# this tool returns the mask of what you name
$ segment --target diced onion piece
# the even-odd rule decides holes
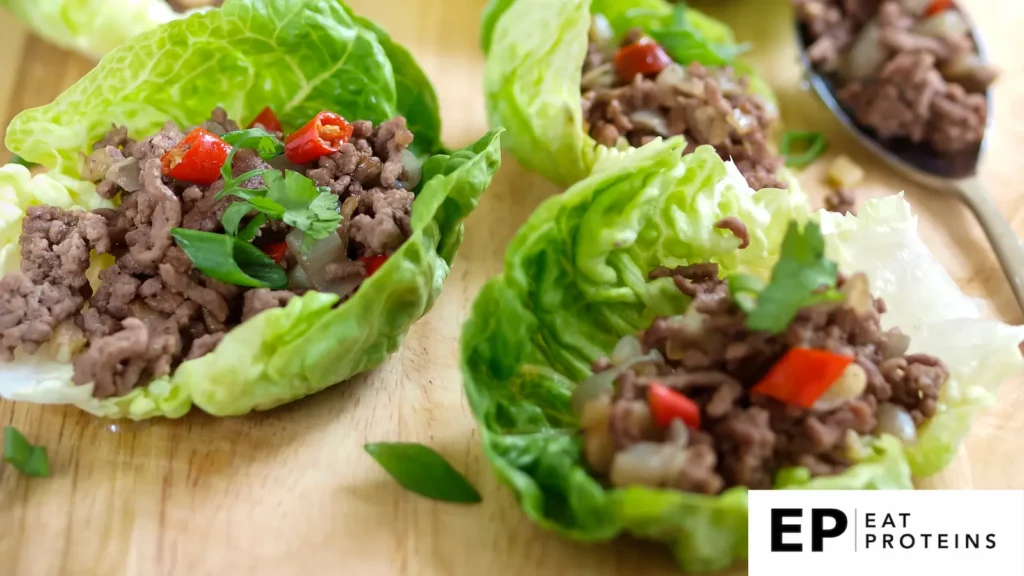
[[[936,38],[948,37],[962,37],[970,34],[970,28],[960,12],[953,10],[945,10],[935,15],[927,18],[917,23],[913,28],[913,32],[924,36]]]
[[[592,375],[577,386],[573,391],[571,398],[571,406],[575,415],[582,415],[587,404],[594,399],[606,394],[611,394],[614,388],[613,382],[620,372],[615,369],[609,369]]]
[[[407,149],[402,151],[401,159],[405,172],[406,178],[403,182],[403,187],[408,190],[414,190],[419,184],[422,177],[422,162],[416,155]]]
[[[296,266],[289,272],[289,286],[293,288],[298,288],[311,289],[315,287],[311,284],[305,271],[301,266]]]
[[[846,56],[844,71],[849,80],[858,80],[866,78],[872,75],[886,59],[887,51],[881,43],[881,29],[876,21],[871,21],[864,27]]]
[[[649,110],[638,110],[630,114],[629,117],[634,126],[654,132],[660,136],[667,137],[671,135],[664,115],[658,112]]]
[[[982,61],[978,55],[973,53],[969,53],[957,57],[944,64],[940,68],[942,75],[948,80],[962,85],[969,93],[980,93],[987,89],[995,80],[998,74],[997,70],[992,66]]]
[[[850,188],[856,186],[864,179],[865,171],[851,159],[845,155],[838,155],[832,162],[829,167],[827,175],[829,183],[836,188]]]
[[[632,359],[637,358],[643,355],[642,348],[640,343],[636,336],[628,335],[619,340],[612,352],[611,357],[612,362],[617,365],[622,366]]]
[[[690,430],[682,420],[676,418],[671,421],[666,432],[666,440],[668,443],[676,445],[680,447],[685,447],[689,444]]]
[[[877,424],[875,431],[876,434],[889,434],[898,438],[906,444],[910,444],[916,442],[917,436],[917,431],[912,417],[904,408],[890,403],[885,403],[880,406],[876,412]]]
[[[857,315],[862,315],[868,312],[872,306],[872,300],[869,289],[869,285],[867,277],[862,273],[856,273],[847,280],[842,287],[841,292],[846,296],[846,303]]]
[[[615,455],[611,467],[610,480],[613,485],[621,487],[635,485],[642,485],[656,487],[667,485],[685,466],[686,458],[686,451],[675,446],[646,442],[642,442],[632,446],[626,450]]]
[[[614,85],[617,78],[612,62],[607,62],[587,71],[582,77],[581,82],[581,87],[584,91],[602,88],[608,88]]]
[[[734,108],[730,114],[726,118],[727,122],[735,129],[738,134],[743,135],[749,134],[757,128],[757,120],[752,116],[744,113],[738,108]]]
[[[354,277],[336,281],[328,279],[326,272],[327,265],[334,262],[339,263],[349,261],[345,249],[345,244],[337,234],[331,234],[315,243],[308,252],[303,252],[301,248],[303,237],[302,230],[295,229],[286,236],[289,253],[296,259],[298,265],[304,272],[307,283],[317,290],[323,292],[330,292],[344,296],[350,294],[361,281],[360,277]]]
[[[58,362],[69,363],[72,361],[72,357],[84,348],[87,342],[86,338],[82,330],[76,326],[72,320],[67,320],[57,325],[53,330],[53,335],[48,343],[55,352],[55,357]]]
[[[614,38],[614,31],[608,19],[602,14],[593,14],[591,21],[591,26],[589,32],[589,38],[592,42],[600,44],[606,44],[611,42]]]
[[[870,452],[867,448],[859,435],[852,429],[847,429],[844,439],[845,456],[851,461],[856,462],[864,459],[870,456]]]
[[[814,405],[815,411],[827,412],[838,408],[848,402],[861,396],[866,388],[867,378],[865,370],[855,363],[850,363],[831,386],[817,400]]]
[[[142,188],[139,163],[137,158],[133,157],[114,163],[107,171],[105,175],[106,179],[114,181],[119,187],[128,192],[135,192]]]

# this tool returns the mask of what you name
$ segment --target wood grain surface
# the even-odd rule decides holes
[[[54,474],[50,479],[30,479],[0,465],[0,574],[23,576],[117,575],[151,576],[339,574],[474,575],[571,574],[609,575],[674,573],[674,563],[661,547],[628,540],[606,545],[581,545],[548,533],[526,521],[509,490],[498,484],[480,448],[479,436],[463,396],[456,355],[460,327],[483,280],[500,271],[506,243],[535,205],[558,190],[508,159],[467,226],[466,240],[443,293],[432,312],[411,329],[403,348],[378,369],[285,408],[239,418],[216,419],[196,412],[180,420],[135,424],[103,422],[72,409],[0,402],[0,425],[13,425],[49,448]],[[953,199],[918,188],[870,159],[801,85],[787,0],[716,0],[705,6],[734,25],[741,38],[755,42],[753,57],[779,93],[787,128],[823,130],[830,136],[832,154],[844,152],[869,169],[869,182],[857,192],[861,198],[904,191],[922,218],[922,236],[964,290],[992,302],[993,315],[1017,324],[1023,321],[988,245],[968,211]],[[354,9],[384,25],[416,55],[434,81],[442,102],[445,141],[454,146],[470,142],[486,130],[482,92],[483,61],[477,39],[479,13],[486,0],[351,0]],[[1024,43],[1024,1],[975,0],[967,7],[985,32],[993,59],[1004,73],[996,88],[996,129],[983,171],[984,180],[1018,233],[1024,232],[1024,185],[1020,158],[1024,145]],[[1004,384],[998,405],[977,419],[962,454],[945,472],[922,483],[923,487],[1024,489],[1024,404],[1020,379]],[[3,127],[20,110],[47,102],[91,68],[93,63],[45,44],[4,13],[0,15],[0,117]],[[471,507],[436,504],[402,491],[362,452],[365,441],[422,441],[436,448],[479,487],[485,503]],[[802,174],[802,182],[817,200],[826,163],[820,162]]]

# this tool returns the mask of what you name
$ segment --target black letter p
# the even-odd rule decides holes
[[[834,538],[843,534],[847,530],[848,522],[846,515],[842,511],[835,509],[814,509],[812,512],[812,552],[823,552],[823,540],[826,538]],[[824,529],[824,520],[826,517],[831,518],[835,524],[831,529]]]

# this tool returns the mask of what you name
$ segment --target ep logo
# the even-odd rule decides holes
[[[786,534],[802,534],[804,519],[804,510],[799,508],[771,508],[771,552],[804,552],[804,545],[794,537],[787,538]],[[838,537],[845,533],[849,524],[847,515],[842,510],[831,508],[812,508],[810,514],[811,552],[822,552],[825,539]]]

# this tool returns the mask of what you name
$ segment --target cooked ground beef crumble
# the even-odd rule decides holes
[[[881,139],[905,139],[916,144],[926,144],[939,153],[948,153],[976,147],[983,138],[988,112],[984,92],[997,76],[994,68],[981,61],[965,20],[955,5],[935,13],[928,10],[930,2],[913,0],[792,0],[810,41],[808,56],[818,69],[835,76],[839,83],[838,98],[858,122],[874,131]]]
[[[294,296],[312,288],[336,292],[345,300],[368,274],[359,258],[393,253],[411,233],[410,221],[414,184],[402,159],[414,137],[401,116],[376,126],[366,121],[352,122],[353,135],[338,151],[304,166],[282,164],[276,168],[296,170],[337,195],[343,219],[334,242],[340,246],[330,261],[307,270],[291,250],[281,264],[291,273],[289,290],[256,289],[224,284],[199,272],[171,235],[172,227],[222,233],[221,217],[236,197],[214,198],[225,186],[223,178],[206,187],[164,176],[160,158],[186,136],[172,121],[150,137],[135,142],[121,126],[110,130],[84,161],[83,177],[96,182],[98,193],[119,202],[117,208],[86,212],[39,205],[27,209],[20,241],[22,270],[0,279],[0,359],[11,359],[16,350],[33,354],[60,329],[76,355],[74,359],[74,383],[95,383],[95,397],[122,396],[134,387],[170,373],[183,361],[211,352],[231,328],[268,309],[283,306]],[[261,249],[288,239],[292,227],[279,220],[267,220],[252,243]],[[272,168],[254,150],[242,149],[233,157],[232,172],[235,178],[251,170]],[[115,263],[99,273],[99,285],[94,291],[86,276],[91,253],[113,255]],[[219,108],[200,126],[218,136],[240,128]],[[241,184],[250,189],[264,185],[261,175]]]
[[[732,68],[707,68],[695,62],[687,66],[671,63],[658,73],[624,78],[616,71],[613,63],[618,47],[609,44],[592,30],[584,67],[581,90],[584,128],[597,142],[608,147],[641,146],[657,137],[685,136],[687,143],[686,154],[701,145],[711,144],[724,160],[732,160],[753,189],[788,187],[778,176],[784,161],[769,145],[769,138],[778,115],[773,105],[751,92],[747,78],[737,75]],[[638,29],[623,37],[621,48],[648,41]]]
[[[594,378],[614,377],[614,394],[588,398],[580,411],[588,466],[617,486],[640,484],[714,495],[735,485],[759,489],[771,488],[778,470],[789,466],[805,466],[813,476],[838,474],[852,464],[861,436],[883,431],[892,433],[893,418],[902,418],[904,426],[919,426],[935,414],[940,391],[949,374],[941,360],[924,354],[906,354],[910,339],[895,329],[882,331],[879,318],[886,310],[884,301],[869,296],[864,275],[840,278],[838,289],[847,295],[844,301],[804,307],[785,330],[777,334],[749,330],[745,316],[718,275],[717,264],[698,264],[673,269],[655,268],[650,278],[668,277],[693,301],[683,316],[657,318],[634,342],[630,358],[600,358],[593,364]],[[810,410],[750,391],[782,357],[794,347],[825,350],[854,359],[829,391],[841,385],[843,394],[823,395]],[[700,429],[692,429],[676,418],[668,427],[655,425],[647,394],[654,382],[682,393],[700,407]],[[629,351],[628,338],[619,344]]]

